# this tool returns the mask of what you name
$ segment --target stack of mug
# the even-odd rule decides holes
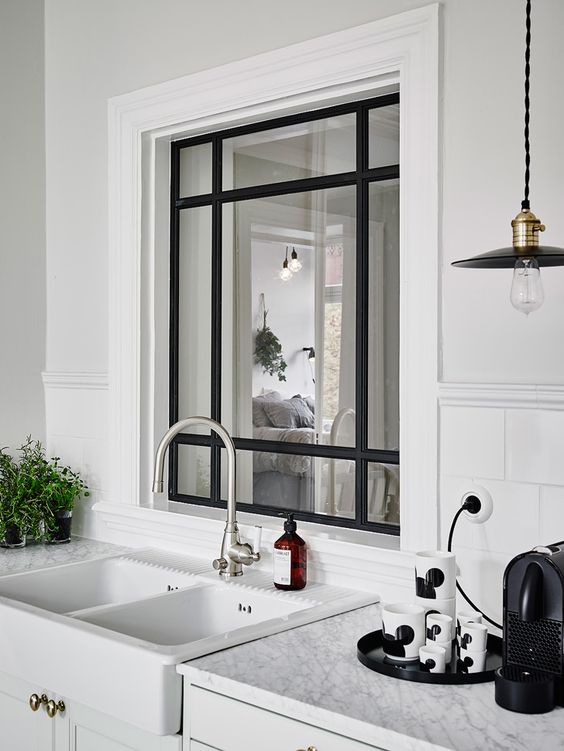
[[[415,603],[423,607],[426,614],[433,613],[439,613],[451,618],[450,642],[455,638],[456,592],[456,561],[453,553],[440,551],[423,551],[415,554],[415,578],[416,590]],[[441,642],[445,641],[444,633]]]
[[[453,553],[440,551],[424,551],[416,554],[415,573],[416,591],[414,603],[403,603],[384,606],[382,610],[382,624],[383,650],[389,659],[399,662],[410,662],[419,659],[422,669],[434,673],[443,673],[451,661],[453,640],[458,636],[457,651],[457,670],[464,672],[478,672],[484,669],[487,632],[486,627],[481,625],[481,615],[477,613],[460,613],[458,622],[456,618],[456,561]]]
[[[445,672],[446,665],[450,664],[452,656],[452,642],[455,637],[456,591],[456,561],[453,553],[440,551],[420,551],[415,558],[415,603],[424,609],[426,625],[426,644],[420,648],[419,656],[422,669],[439,673]]]
[[[485,669],[486,661],[488,628],[482,624],[482,615],[477,611],[458,612],[456,629],[457,639],[456,649],[458,657],[457,668],[458,672],[471,673],[481,672]]]

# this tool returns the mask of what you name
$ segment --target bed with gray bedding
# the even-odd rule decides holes
[[[286,509],[305,511],[313,511],[314,498],[312,476],[312,461],[310,457],[297,454],[285,454],[270,452],[255,451],[253,461],[253,502]],[[253,437],[262,440],[288,443],[313,444],[315,439],[313,401],[308,404],[305,398],[298,395],[286,400],[278,391],[272,391],[253,398]]]

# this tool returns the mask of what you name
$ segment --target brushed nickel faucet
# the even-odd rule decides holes
[[[153,493],[163,493],[164,458],[169,445],[175,436],[184,429],[197,426],[206,426],[215,432],[222,440],[227,451],[228,463],[227,519],[221,547],[220,557],[214,560],[212,564],[221,576],[228,577],[241,576],[243,572],[243,565],[249,565],[260,560],[260,552],[255,552],[249,543],[241,543],[236,518],[235,482],[236,466],[235,448],[231,437],[226,429],[218,422],[209,418],[201,416],[193,416],[181,420],[172,425],[161,440],[156,453],[153,480]]]

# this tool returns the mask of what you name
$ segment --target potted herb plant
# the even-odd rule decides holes
[[[22,520],[18,518],[16,499],[16,490],[18,466],[11,456],[7,452],[6,448],[1,448],[0,453],[0,546],[5,547],[23,547],[26,543],[26,531],[20,527]]]
[[[80,495],[89,495],[86,485],[78,473],[67,466],[61,466],[59,457],[54,457],[49,462],[41,497],[44,512],[45,538],[47,543],[56,544],[70,542],[71,538],[72,513],[75,502]]]
[[[41,482],[33,465],[38,455],[38,451],[29,437],[25,445],[20,449],[26,458],[25,462],[17,463],[5,449],[0,449],[0,545],[4,547],[16,548],[25,546],[28,534],[37,539],[41,538],[43,519],[42,506],[40,498],[41,492]]]

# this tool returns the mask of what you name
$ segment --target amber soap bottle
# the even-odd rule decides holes
[[[273,556],[273,579],[275,587],[281,590],[297,590],[302,589],[306,586],[307,578],[307,546],[305,542],[296,532],[297,526],[292,513],[288,513],[284,526],[285,533],[274,543]]]

